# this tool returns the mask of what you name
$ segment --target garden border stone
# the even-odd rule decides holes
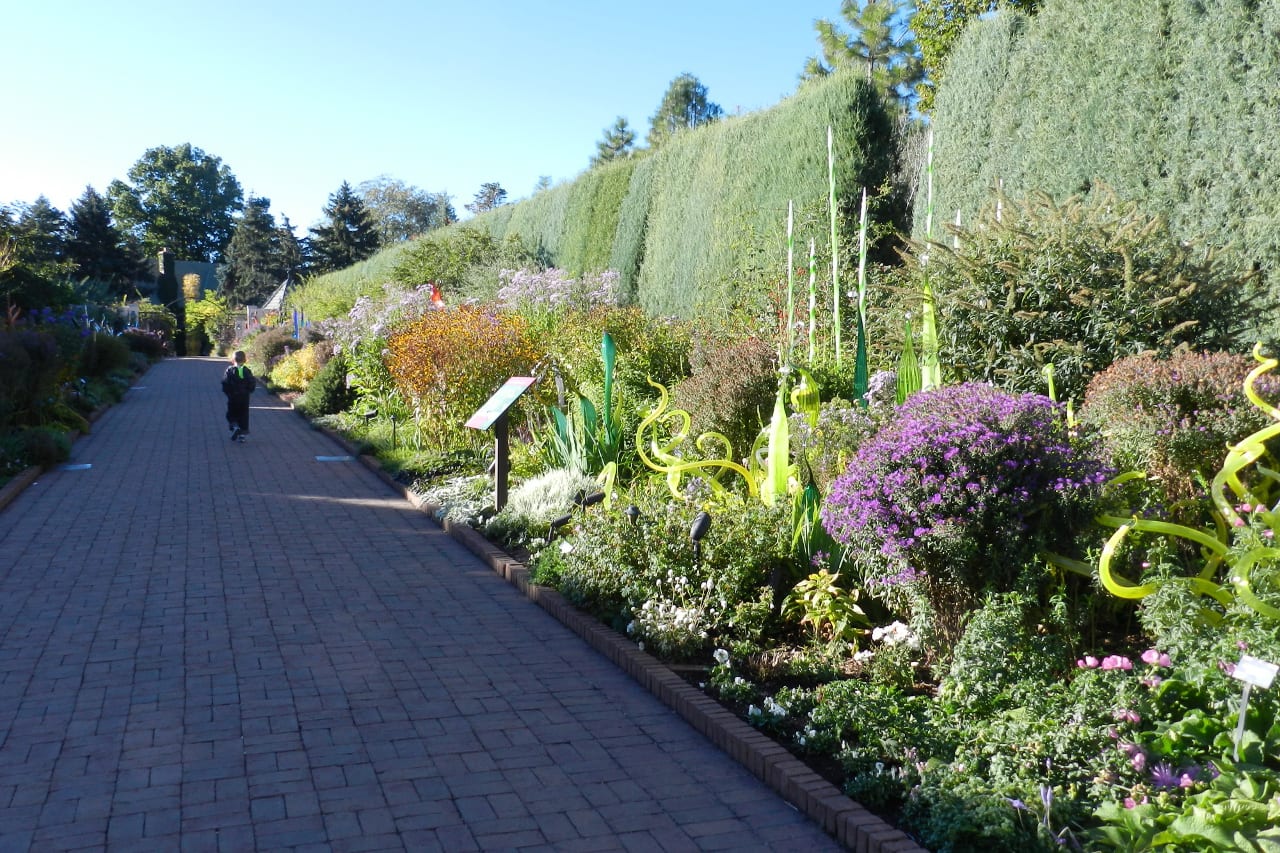
[[[554,589],[531,583],[529,569],[469,525],[437,519],[445,531],[520,591],[634,679],[745,768],[855,853],[929,853],[904,833],[847,796],[786,749],[692,685],[628,639],[572,606]],[[435,518],[441,507],[426,500],[386,472],[374,456],[359,453],[357,448],[340,434],[312,422],[312,426],[328,436],[422,512]]]

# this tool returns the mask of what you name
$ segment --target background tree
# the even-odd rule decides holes
[[[41,194],[34,203],[17,205],[17,219],[13,231],[18,247],[18,257],[39,276],[50,279],[66,278],[72,271],[65,258],[66,231],[67,225],[65,216],[49,202],[48,198]]]
[[[329,197],[328,205],[322,210],[328,223],[310,229],[312,250],[318,271],[327,272],[346,268],[373,255],[379,247],[378,233],[372,217],[360,198],[345,180],[338,190]]]
[[[273,216],[269,211],[270,199],[251,197],[245,206],[224,256],[222,293],[231,304],[262,304],[285,278],[286,272],[281,262],[280,235]]]
[[[67,223],[66,258],[74,267],[76,275],[104,283],[114,295],[125,295],[131,291],[133,282],[139,277],[143,263],[140,251],[128,242],[112,221],[108,201],[91,186],[86,186],[85,192],[71,206]]]
[[[708,89],[693,75],[686,72],[675,78],[668,88],[655,114],[651,119],[651,128],[648,135],[648,142],[651,148],[658,148],[679,130],[694,127],[720,119],[724,114],[723,109],[717,104],[708,100]]]
[[[163,248],[169,248],[182,260],[213,262],[217,260],[228,244],[235,225],[234,215],[241,210],[243,195],[238,180],[220,160],[187,143],[177,147],[150,148],[128,173],[131,184],[116,180],[108,186],[108,196],[116,224],[137,239],[146,255],[153,256]]]
[[[298,238],[287,216],[282,215],[280,224],[277,229],[279,259],[278,263],[287,278],[297,279],[309,273],[312,264],[310,242],[307,238]]]
[[[49,307],[57,309],[69,304],[71,292],[64,277],[60,275],[56,265],[38,265],[32,259],[39,256],[40,248],[32,245],[31,222],[30,217],[25,225],[19,224],[29,206],[15,204],[16,211],[0,205],[0,310],[6,311],[12,307],[27,310]]]
[[[590,166],[596,166],[624,156],[628,156],[632,153],[636,134],[630,127],[625,117],[619,116],[611,127],[605,129],[603,139],[597,143],[597,153],[591,158]]]
[[[456,219],[447,194],[429,192],[384,175],[358,185],[357,190],[376,227],[381,245],[386,246],[418,236]]]
[[[911,18],[910,25],[918,44],[925,76],[916,87],[920,97],[918,105],[921,110],[931,110],[935,93],[945,74],[946,64],[959,36],[972,21],[999,8],[1017,9],[1031,16],[1041,7],[1041,0],[916,0],[915,11]]]
[[[851,67],[859,71],[886,98],[906,105],[914,96],[913,90],[923,79],[924,72],[919,49],[904,19],[904,4],[898,0],[843,0],[840,13],[853,32],[847,34],[837,22],[824,19],[814,22],[823,57],[810,57],[802,77],[808,79],[826,76],[841,68]]]
[[[506,203],[507,191],[496,182],[485,182],[475,195],[472,203],[465,205],[466,209],[475,215],[498,207]]]
[[[533,188],[533,193],[536,194],[552,187],[552,179],[550,175],[540,175]]]

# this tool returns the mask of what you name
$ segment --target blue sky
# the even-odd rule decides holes
[[[408,0],[224,0],[196,4],[179,0],[45,0],[7,5],[0,28],[0,47],[9,80],[0,108],[0,204],[34,201],[41,193],[64,212],[89,184],[102,193],[150,148],[190,143],[229,166],[247,195],[266,196],[277,219],[286,214],[299,232],[317,222],[328,197],[345,179],[354,186],[383,174],[428,191],[449,193],[459,214],[484,182],[497,181],[514,201],[530,194],[541,175],[560,183],[584,170],[606,128],[623,115],[642,141],[668,83],[684,71],[695,75],[727,113],[750,112],[773,105],[794,91],[806,58],[818,52],[813,20],[839,17],[840,0],[649,0],[643,3],[609,4],[583,0],[423,2]]]

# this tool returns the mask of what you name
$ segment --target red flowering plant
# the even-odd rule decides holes
[[[869,592],[893,602],[904,584],[923,594],[940,640],[949,647],[958,636],[965,614],[975,606],[984,591],[1011,591],[1024,567],[1040,552],[1067,547],[1075,533],[1090,523],[1108,471],[1085,446],[1070,436],[1060,406],[1041,395],[1009,393],[985,384],[970,383],[914,394],[857,452],[843,475],[836,479],[822,513],[823,524],[863,572]]]

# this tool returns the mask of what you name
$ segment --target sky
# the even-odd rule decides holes
[[[9,0],[0,19],[0,48],[8,78],[0,105],[0,205],[46,198],[64,213],[89,185],[104,194],[113,179],[128,181],[128,171],[151,148],[189,143],[230,168],[247,196],[267,197],[278,223],[284,215],[300,234],[322,220],[322,209],[344,180],[354,186],[384,175],[431,193],[447,192],[460,216],[484,182],[499,182],[512,202],[530,195],[542,175],[559,184],[583,172],[607,128],[623,115],[642,142],[671,80],[686,72],[696,76],[727,115],[769,108],[795,91],[806,58],[818,54],[815,19],[839,19],[840,0],[653,0],[618,5],[584,0],[468,0],[446,3],[427,0],[220,0],[195,4],[184,0]]]

